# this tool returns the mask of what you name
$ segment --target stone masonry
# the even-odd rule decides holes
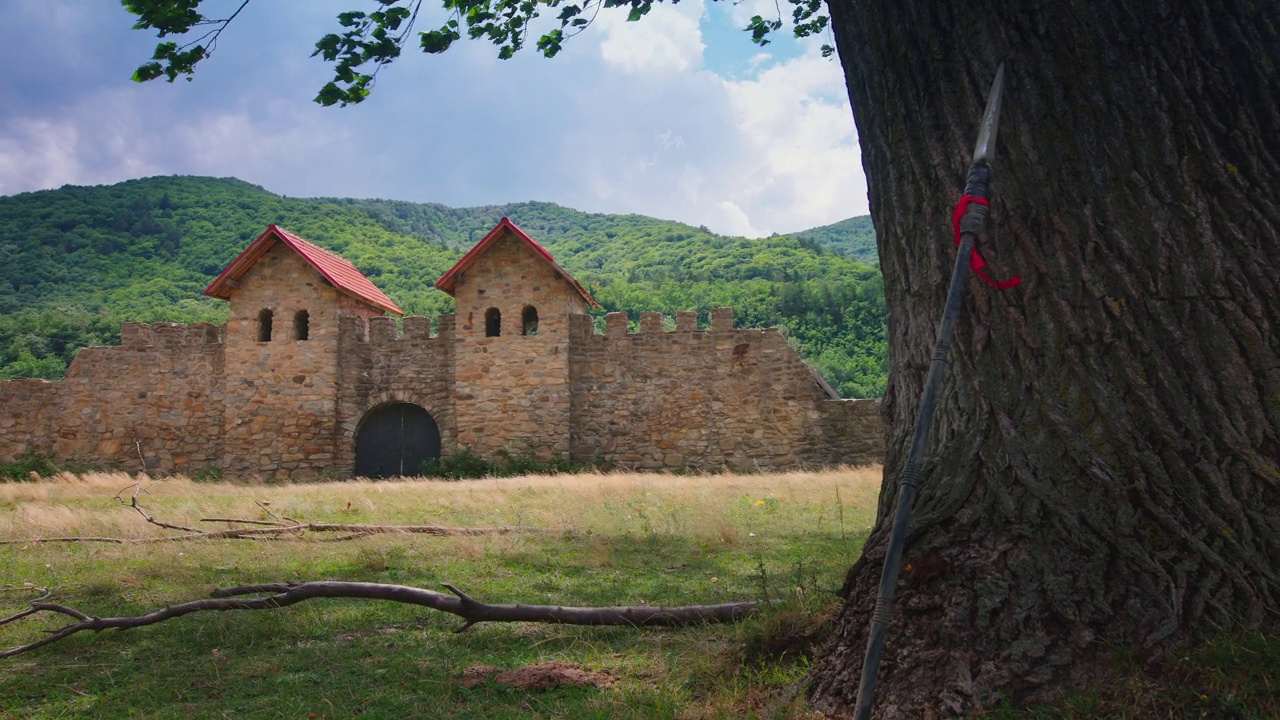
[[[596,302],[545,250],[505,219],[436,284],[456,298],[456,314],[438,317],[434,334],[428,317],[388,318],[398,308],[344,260],[272,225],[205,293],[231,301],[227,325],[124,324],[121,346],[81,349],[62,381],[22,380],[0,382],[0,461],[12,461],[28,450],[88,465],[163,473],[218,470],[228,475],[290,478],[351,476],[361,452],[401,452],[396,444],[420,441],[369,420],[397,403],[423,408],[435,422],[439,448],[446,454],[468,447],[489,458],[501,451],[584,461],[598,460],[629,468],[773,469],[881,462],[885,431],[877,400],[837,400],[776,329],[734,330],[731,308],[713,310],[709,328],[699,329],[695,312],[678,313],[674,331],[664,333],[661,313],[642,313],[637,334],[622,313],[609,313],[601,335],[587,311]]]

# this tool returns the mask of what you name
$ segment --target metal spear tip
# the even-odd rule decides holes
[[[973,163],[993,164],[995,156],[996,142],[1003,91],[1004,63],[1002,62],[998,68],[988,98],[973,156]]]

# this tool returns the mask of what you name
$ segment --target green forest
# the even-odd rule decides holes
[[[720,236],[701,228],[639,215],[588,214],[541,201],[469,208],[395,201],[335,198],[286,198],[240,180],[174,176],[129,181],[109,186],[75,187],[0,197],[0,378],[60,378],[79,347],[118,343],[121,321],[225,321],[226,303],[201,296],[208,283],[272,222],[346,257],[412,316],[452,312],[452,300],[432,284],[505,215],[545,247],[594,294],[605,312],[623,310],[636,322],[641,311],[697,310],[704,326],[712,307],[733,306],[737,327],[778,327],[844,397],[880,397],[886,384],[885,308],[870,219],[862,217],[789,235],[758,239]]]

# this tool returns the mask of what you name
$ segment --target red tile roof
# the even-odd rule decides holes
[[[588,291],[565,270],[555,262],[552,255],[505,216],[496,226],[435,283],[436,287],[452,296],[455,292],[457,277],[473,265],[479,257],[501,238],[506,230],[511,232],[515,237],[529,246],[545,259],[547,263],[569,283],[591,307],[597,308],[601,307]]]
[[[246,273],[266,252],[278,242],[282,242],[293,250],[335,287],[340,291],[383,310],[399,315],[405,315],[402,310],[347,260],[273,224],[231,263],[203,292],[208,296],[229,300],[233,283]]]

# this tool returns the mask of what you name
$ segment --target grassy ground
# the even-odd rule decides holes
[[[580,605],[709,603],[766,598],[785,601],[756,620],[733,626],[643,630],[508,624],[480,625],[457,635],[458,618],[420,608],[373,601],[321,600],[275,611],[195,615],[123,633],[82,634],[35,652],[0,662],[0,717],[45,718],[90,717],[200,718],[289,717],[499,718],[528,717],[672,718],[809,717],[802,704],[787,697],[807,669],[802,640],[833,607],[834,593],[871,526],[881,471],[869,468],[836,472],[741,476],[580,475],[457,482],[358,482],[306,485],[203,484],[177,478],[154,481],[140,500],[158,519],[188,526],[211,516],[269,519],[256,500],[280,514],[309,521],[542,527],[551,534],[453,538],[387,534],[346,542],[229,540],[134,546],[33,543],[0,546],[0,616],[19,611],[34,594],[23,585],[52,587],[57,601],[95,615],[138,614],[172,602],[204,597],[213,587],[299,579],[334,579],[390,582],[439,589],[439,582],[452,582],[481,601]],[[123,475],[93,474],[32,483],[0,484],[0,539],[85,535],[143,537],[166,534],[111,498],[133,480]],[[614,687],[519,691],[488,682],[470,689],[457,682],[466,667],[488,665],[508,669],[551,660],[575,663],[616,677]],[[32,618],[0,628],[0,648],[27,642],[62,620]]]
[[[302,485],[199,484],[179,477],[150,482],[140,500],[159,520],[194,526],[204,517],[271,518],[265,510],[306,521],[471,526],[519,525],[550,529],[553,533],[454,538],[387,534],[347,542],[234,540],[142,545],[24,543],[0,546],[0,618],[20,611],[42,586],[55,589],[54,601],[97,615],[132,615],[207,595],[214,587],[288,580],[340,579],[397,583],[436,589],[450,581],[481,601],[579,605],[712,603],[765,598],[776,601],[758,617],[738,625],[643,630],[484,623],[458,635],[459,618],[420,608],[374,601],[321,600],[278,610],[195,615],[123,633],[82,634],[29,654],[0,661],[0,719],[15,718],[743,718],[816,718],[794,694],[809,665],[804,651],[837,604],[833,595],[872,525],[880,468],[834,472],[738,476],[583,475],[455,482],[356,482]],[[1257,632],[1170,654],[1155,665],[1136,662],[1119,652],[1095,685],[1051,708],[1005,707],[987,714],[989,720],[1082,720],[1086,718],[1258,720],[1280,718],[1280,637]],[[28,483],[0,483],[0,539],[88,535],[142,538],[166,534],[111,498],[134,481],[125,475],[89,474]],[[613,687],[521,691],[488,681],[471,688],[459,682],[466,668],[484,665],[510,670],[545,661],[571,662],[616,678]],[[0,649],[31,641],[62,618],[31,618],[0,627]]]

